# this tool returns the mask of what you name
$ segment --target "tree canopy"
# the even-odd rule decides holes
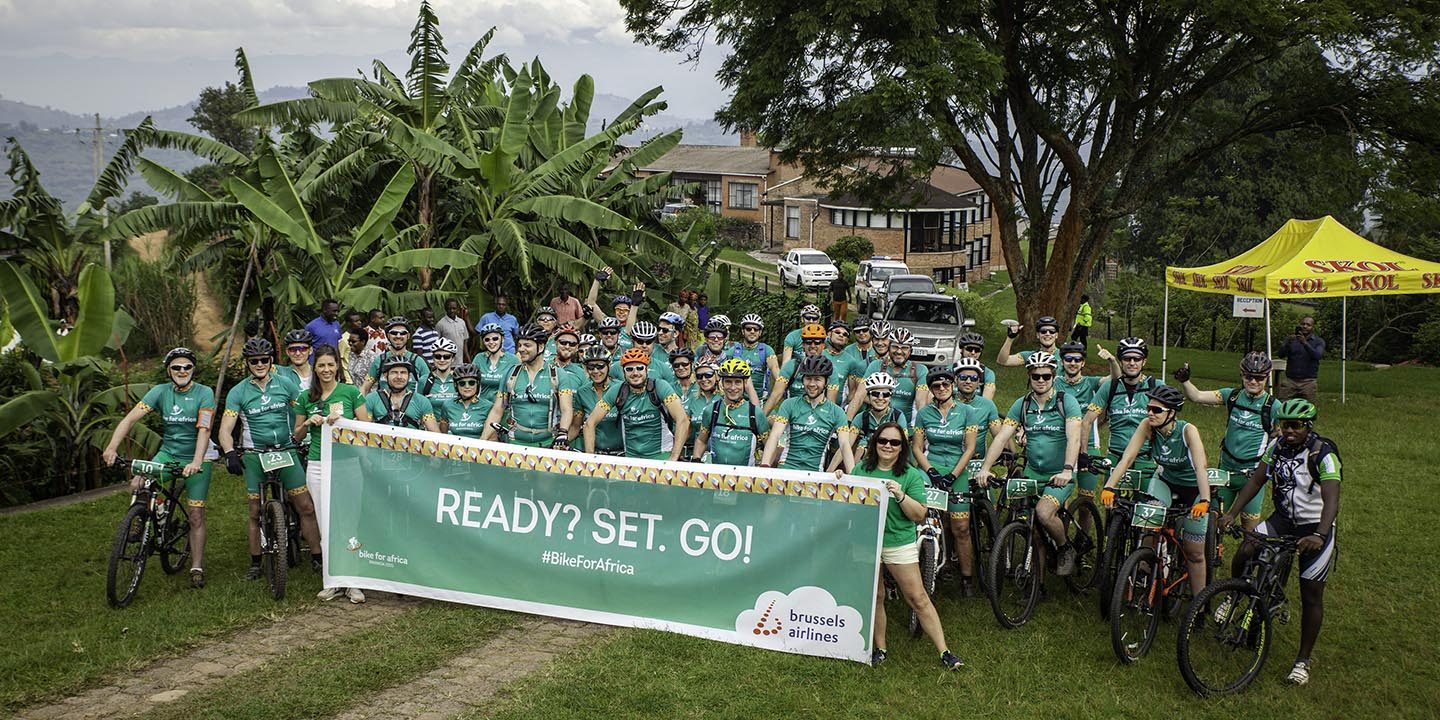
[[[762,140],[838,186],[879,194],[904,204],[898,190],[948,156],[957,160],[993,200],[1002,253],[1016,286],[1021,320],[1072,311],[1115,226],[1223,150],[1255,135],[1314,125],[1368,131],[1373,101],[1416,83],[1436,57],[1436,0],[1393,2],[1354,0],[1215,2],[907,2],[861,3],[835,0],[622,0],[629,28],[640,41],[696,55],[711,38],[729,49],[718,76],[735,94],[718,116],[730,126],[757,130]],[[1259,78],[1259,70],[1293,51],[1306,51],[1316,61],[1309,71],[1263,83],[1224,112],[1201,112],[1219,87]],[[888,158],[882,173],[846,173],[843,168],[896,147],[914,150]]]

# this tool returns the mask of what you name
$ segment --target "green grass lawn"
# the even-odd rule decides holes
[[[720,259],[727,262],[772,275],[778,280],[778,273],[775,263],[762,261],[741,250],[730,248],[723,248],[720,253]]]

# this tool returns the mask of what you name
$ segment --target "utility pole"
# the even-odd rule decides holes
[[[100,115],[96,112],[94,116],[95,122],[92,137],[92,166],[95,183],[99,179],[103,162],[103,139]],[[108,236],[103,240],[104,261],[107,272],[112,271],[112,245]],[[98,209],[102,216],[102,225],[108,225],[108,206]]]

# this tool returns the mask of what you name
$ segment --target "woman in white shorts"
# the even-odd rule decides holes
[[[897,423],[889,422],[879,426],[869,440],[866,456],[853,470],[854,475],[881,479],[890,495],[881,551],[882,573],[888,571],[905,600],[920,618],[920,624],[941,655],[941,662],[947,669],[956,670],[964,663],[948,649],[938,615],[923,586],[918,561],[917,523],[926,518],[925,475],[919,468],[909,464],[910,450],[906,433]],[[877,585],[872,665],[877,666],[886,659],[886,621],[883,575]]]

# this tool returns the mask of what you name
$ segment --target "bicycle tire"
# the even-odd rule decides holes
[[[283,502],[272,500],[264,506],[261,519],[262,529],[262,566],[273,599],[280,600],[284,598],[288,573],[287,550],[287,534]]]
[[[122,608],[128,606],[137,594],[150,550],[149,509],[144,502],[136,502],[129,507],[116,531],[108,564],[106,584],[107,600],[113,608]],[[139,539],[131,540],[135,530],[139,531]]]
[[[190,523],[183,509],[176,504],[167,517],[158,538],[158,548],[163,571],[168,575],[173,575],[185,569],[191,552],[189,541]]]
[[[1154,549],[1141,546],[1128,556],[1121,568],[1112,592],[1110,617],[1112,648],[1116,657],[1126,664],[1136,662],[1146,654],[1153,643],[1160,622],[1160,612],[1154,603],[1164,600],[1158,596],[1162,591],[1162,583],[1156,582],[1160,569],[1158,555]],[[1132,629],[1140,631],[1138,639],[1126,620],[1136,618],[1142,620]],[[1149,563],[1149,570],[1142,569],[1142,563]]]
[[[289,568],[298,567],[303,559],[303,549],[300,541],[299,522],[298,514],[288,500],[283,505],[285,513],[285,523],[287,543],[286,548],[287,563]]]
[[[1075,550],[1076,558],[1075,572],[1064,578],[1072,593],[1082,594],[1096,587],[1099,571],[1099,557],[1105,545],[1102,530],[1103,524],[1098,511],[1093,502],[1086,498],[1080,498],[1070,508],[1071,520],[1066,529],[1069,541]],[[1084,529],[1080,519],[1085,516],[1090,517],[1090,527],[1088,531]]]
[[[1044,560],[1033,543],[1031,527],[1027,523],[1013,522],[1002,529],[996,539],[992,552],[990,569],[991,579],[988,593],[994,615],[1001,626],[1010,629],[1018,628],[1028,622],[1038,602],[1043,576]],[[1007,586],[1015,591],[1013,600],[1006,597]]]
[[[928,596],[933,597],[935,592],[938,569],[938,542],[928,541],[922,538],[919,542],[919,566],[921,574],[922,587]],[[910,612],[909,624],[908,628],[912,638],[919,638],[923,632],[918,613],[912,608]]]
[[[993,509],[986,500],[972,501],[970,521],[970,532],[973,557],[972,572],[982,592],[988,592],[990,581],[989,573],[990,557],[995,542],[996,526]]]
[[[1120,567],[1128,556],[1135,548],[1134,536],[1128,521],[1121,516],[1112,512],[1107,523],[1106,535],[1096,577],[1099,613],[1102,620],[1109,621],[1112,593]]]
[[[1228,578],[1211,584],[1199,593],[1188,609],[1180,626],[1177,641],[1177,661],[1182,677],[1190,688],[1199,695],[1230,694],[1241,692],[1259,675],[1268,656],[1271,632],[1270,619],[1253,585],[1244,578]],[[1219,651],[1230,645],[1242,669],[1235,677],[1227,682],[1203,676],[1196,668],[1198,656],[1211,654],[1198,642],[1203,638],[1211,638]],[[1232,611],[1218,622],[1214,622],[1212,605],[1222,592],[1236,599]],[[1252,611],[1249,622],[1259,621],[1258,625],[1244,626],[1245,616]],[[1242,622],[1232,630],[1231,623]]]
[[[1205,581],[1207,586],[1214,581],[1223,561],[1223,548],[1220,541],[1217,528],[1219,515],[1218,511],[1213,510],[1207,514],[1207,522],[1205,542],[1206,576]]]

